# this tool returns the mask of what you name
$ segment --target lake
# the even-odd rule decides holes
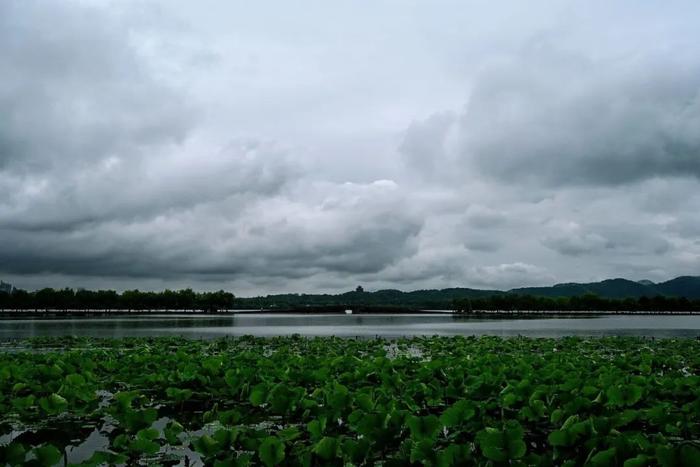
[[[281,336],[295,334],[314,336],[372,337],[376,336],[393,337],[431,335],[477,335],[551,337],[574,336],[637,336],[660,337],[700,337],[700,316],[678,315],[661,316],[657,315],[632,316],[628,315],[606,315],[587,317],[487,318],[465,317],[446,314],[357,314],[353,315],[331,314],[261,314],[247,313],[235,315],[210,315],[162,314],[126,316],[58,318],[0,318],[0,340],[45,336],[139,337],[150,336],[183,336],[193,338],[209,338],[246,335],[265,336]]]

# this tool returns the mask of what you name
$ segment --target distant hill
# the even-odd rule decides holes
[[[506,291],[464,288],[433,289],[405,292],[393,289],[379,290],[374,292],[354,291],[334,295],[330,294],[292,294],[270,295],[264,297],[236,298],[236,306],[247,308],[288,308],[334,306],[386,306],[416,308],[449,308],[455,301],[513,294],[546,297],[572,297],[594,294],[602,298],[617,299],[661,296],[676,297],[685,297],[689,299],[700,299],[700,277],[691,277],[687,276],[660,283],[648,281],[635,281],[619,278],[590,283],[564,283],[546,287],[537,287],[517,288]]]
[[[662,292],[662,294],[670,296],[685,297],[691,299],[700,299],[700,276],[682,276],[656,285],[656,288]]]
[[[587,294],[593,294],[606,298],[637,298],[645,296],[650,297],[659,295],[666,296],[685,297],[691,299],[700,299],[700,277],[684,276],[660,283],[654,283],[650,281],[641,281],[637,282],[619,278],[590,283],[567,283],[559,284],[549,287],[534,287],[511,289],[511,293],[549,297],[566,297],[579,296]]]

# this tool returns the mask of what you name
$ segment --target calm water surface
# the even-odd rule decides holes
[[[550,337],[572,336],[613,336],[700,337],[700,316],[633,316],[625,315],[590,317],[512,319],[455,317],[447,314],[342,315],[338,314],[252,314],[219,316],[170,314],[166,315],[60,318],[38,319],[0,319],[0,340],[44,336],[64,336],[68,335],[102,337],[147,336],[182,336],[196,338],[211,338],[229,335],[280,336],[295,334],[311,336],[350,336],[370,337],[377,336],[392,337],[430,335],[480,335]]]

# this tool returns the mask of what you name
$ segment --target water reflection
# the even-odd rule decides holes
[[[35,319],[0,319],[0,339],[69,335],[103,337],[178,335],[199,338],[207,338],[234,335],[272,336],[297,334],[319,336],[327,335],[346,336],[378,336],[393,337],[423,335],[495,335],[506,336],[521,335],[537,337],[558,337],[570,335],[595,336],[620,335],[666,337],[700,337],[700,316],[616,316],[512,319],[462,317],[446,314],[388,314],[384,315],[306,314],[267,314],[217,315],[184,315],[180,314],[136,316],[86,317]]]

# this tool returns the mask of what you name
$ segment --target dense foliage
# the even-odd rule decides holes
[[[510,294],[481,298],[456,300],[453,306],[456,310],[467,313],[482,310],[516,310],[569,311],[622,311],[626,312],[643,311],[700,311],[700,300],[690,300],[686,298],[667,297],[663,296],[617,299],[607,299],[591,294],[581,296],[552,298],[528,295],[521,295]]]
[[[80,289],[74,290],[69,288],[61,289],[44,288],[33,292],[16,289],[11,293],[0,293],[0,309],[26,309],[30,310],[53,309],[100,309],[123,310],[168,309],[194,309],[205,310],[228,309],[233,307],[234,295],[226,291],[210,292],[195,292],[189,288],[177,291],[166,290],[161,292],[144,292],[137,290],[129,290],[121,293],[111,290],[103,290],[93,291]]]
[[[686,298],[660,296],[617,299],[603,298],[592,294],[570,297],[547,297],[509,293],[478,291],[467,289],[421,290],[413,292],[401,292],[397,290],[382,290],[375,292],[354,291],[336,295],[318,295],[290,294],[251,298],[234,298],[233,294],[224,291],[196,293],[190,289],[159,292],[141,292],[137,290],[128,290],[120,294],[112,290],[41,289],[35,292],[16,290],[11,294],[0,292],[0,309],[19,309],[32,310],[55,309],[162,310],[215,310],[237,308],[259,309],[321,311],[343,310],[348,307],[375,311],[396,309],[401,310],[438,308],[459,310],[465,312],[481,310],[538,310],[571,311],[592,310],[628,311],[700,311],[700,300],[690,300]]]
[[[460,288],[406,292],[395,290],[382,290],[374,292],[366,292],[360,289],[342,294],[296,294],[270,295],[265,297],[239,298],[225,291],[196,293],[189,289],[176,291],[146,292],[131,290],[120,293],[110,290],[96,291],[46,288],[32,293],[17,289],[11,294],[0,292],[0,309],[16,309],[33,310],[56,309],[164,310],[182,309],[187,310],[214,310],[238,308],[245,309],[301,310],[310,311],[317,309],[327,311],[335,309],[341,311],[346,308],[363,309],[371,311],[423,309],[492,310],[556,310],[683,311],[700,311],[700,300],[665,296],[638,297],[621,299],[605,298],[592,294],[569,297],[550,297]]]
[[[247,338],[206,341],[192,341],[169,338],[112,340],[48,339],[29,341],[23,348],[0,352],[0,464],[25,465],[82,464],[175,464],[187,458],[186,464],[229,465],[502,465],[681,466],[700,465],[700,342],[693,340],[649,340],[634,338],[579,339],[417,338],[394,341],[291,337],[270,339]]]

